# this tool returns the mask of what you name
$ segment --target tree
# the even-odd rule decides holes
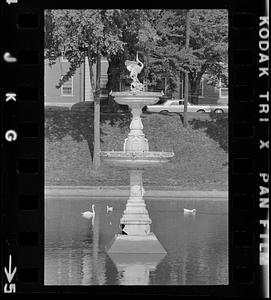
[[[165,93],[170,95],[176,89],[178,76],[174,55],[178,51],[180,46],[178,44],[179,40],[174,36],[176,27],[181,30],[184,29],[179,27],[183,20],[177,16],[174,10],[158,10],[149,21],[150,25],[149,27],[155,29],[156,38],[152,41],[144,44],[146,61],[148,61],[147,80],[148,84],[151,89],[155,89],[164,85],[165,89]]]
[[[183,121],[183,126],[186,128],[188,124],[187,115],[187,109],[189,97],[189,82],[188,71],[186,71],[185,74],[185,93],[184,102]],[[185,29],[186,33],[185,44],[185,48],[187,52],[189,51],[190,35],[190,12],[191,11],[187,10],[186,15],[186,22]]]
[[[188,72],[190,85],[190,101],[194,103],[198,102],[199,89],[202,76],[206,73],[212,74],[213,79],[220,74],[222,74],[222,62],[226,62],[228,42],[227,21],[228,23],[226,10],[190,10],[190,29],[189,48],[186,47],[186,29],[185,31],[186,10],[181,10],[172,9],[168,10],[160,10],[160,17],[153,20],[152,26],[156,28],[157,32],[159,38],[155,44],[151,45],[150,56],[150,78],[151,84],[155,85],[164,77],[169,78],[170,90],[175,90],[180,76],[180,72]]]
[[[157,38],[156,30],[152,26],[149,20],[155,17],[155,16],[159,10],[141,9],[123,9],[119,15],[115,15],[115,22],[122,32],[122,36],[121,38],[124,43],[124,51],[115,55],[108,57],[109,62],[108,75],[108,81],[107,86],[109,90],[119,91],[121,89],[120,82],[125,82],[129,85],[129,78],[127,70],[124,64],[125,60],[134,60],[137,51],[144,57],[140,58],[144,60],[144,68],[142,74],[139,75],[147,78],[148,63],[147,62],[148,58],[145,54],[148,49],[148,45],[154,42]]]
[[[226,10],[191,10],[191,30],[190,49],[187,55],[190,66],[189,69],[189,74],[191,86],[190,90],[191,92],[191,103],[198,103],[198,100],[200,84],[201,79],[204,73],[215,75],[218,79],[221,73],[222,75],[223,63],[227,57],[228,47],[228,18]]]
[[[86,55],[88,56],[91,86],[93,87],[94,93],[94,156],[93,160],[94,166],[99,167],[99,143],[100,139],[99,135],[100,95],[100,60],[101,56],[106,57],[109,63],[108,74],[108,89],[118,91],[121,77],[128,81],[128,74],[124,64],[125,59],[134,59],[136,51],[142,47],[141,42],[147,43],[149,40],[153,40],[153,31],[148,20],[149,16],[153,10],[128,9],[93,9],[91,10],[47,10],[45,14],[45,56],[51,64],[55,63],[57,57],[61,56],[63,52],[70,63],[69,71],[60,79],[57,87],[59,87],[74,74],[76,70],[84,61]],[[97,70],[96,75],[96,82],[95,82],[91,66],[96,63]],[[112,101],[110,101],[112,108],[117,105]]]
[[[120,10],[113,10],[94,9],[90,10],[47,10],[45,16],[45,36],[47,40],[45,42],[45,58],[48,58],[51,64],[55,63],[56,58],[60,56],[64,53],[70,63],[70,67],[68,71],[59,81],[58,88],[74,74],[76,70],[84,61],[86,55],[88,56],[90,75],[90,83],[94,91],[94,152],[93,161],[95,169],[99,168],[100,162],[99,152],[100,150],[100,126],[99,122],[100,108],[100,77],[97,73],[97,79],[95,83],[92,68],[93,64],[96,62],[98,74],[100,69],[100,57],[113,55],[119,52],[123,51],[123,47],[124,43],[120,40],[121,33],[114,21],[115,14],[119,14]]]

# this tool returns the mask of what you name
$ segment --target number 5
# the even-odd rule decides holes
[[[6,283],[4,287],[4,293],[13,293],[11,292],[15,293],[16,291],[16,290],[15,286],[16,288],[15,284],[10,284]]]

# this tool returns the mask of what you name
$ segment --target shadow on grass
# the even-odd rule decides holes
[[[189,120],[189,124],[191,125],[193,129],[199,129],[204,128],[206,133],[210,138],[219,143],[220,147],[225,151],[228,152],[228,114],[222,114],[210,113],[209,117],[211,118],[208,120],[203,120],[195,119]]]
[[[45,111],[45,138],[51,141],[60,140],[69,134],[75,141],[79,142],[86,139],[89,148],[91,159],[93,159],[94,147],[94,103],[89,101],[87,102],[82,102],[74,104],[71,109],[63,107],[47,107]],[[130,122],[131,114],[128,110],[119,109],[112,112],[105,106],[101,104],[100,113],[100,125],[108,122],[112,127],[117,123],[122,128],[128,128]],[[103,141],[102,137],[106,135],[100,127],[101,141],[102,143]]]

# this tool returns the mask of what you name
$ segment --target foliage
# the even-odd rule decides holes
[[[111,55],[115,55],[119,52],[123,51],[124,42],[120,39],[121,35],[121,31],[114,19],[122,12],[118,9],[112,10],[99,9],[81,10],[72,10],[48,10],[45,15],[48,20],[44,23],[50,27],[44,31],[46,31],[45,37],[49,39],[45,43],[45,58],[48,58],[51,64],[55,63],[56,59],[64,53],[70,64],[68,72],[60,79],[57,88],[60,88],[70,77],[74,75],[77,68],[85,61],[85,57],[88,57],[90,77],[90,85],[94,91],[94,124],[90,134],[90,128],[82,134],[87,138],[89,148],[93,158],[96,168],[98,168],[100,160],[98,152],[100,148],[100,126],[99,122],[100,108],[100,76],[101,56],[107,57]],[[93,74],[92,67],[95,61],[97,74],[95,83]],[[94,145],[90,141],[94,134]]]
[[[213,81],[221,76],[224,80],[228,77],[225,68],[227,61],[227,47],[228,43],[227,20],[227,12],[224,10],[190,10],[190,20],[189,49],[186,49],[186,26],[185,24],[186,10],[172,10],[162,10],[160,13],[160,18],[154,19],[152,26],[156,28],[158,37],[155,43],[151,44],[149,48],[150,58],[150,84],[154,85],[161,81],[163,77],[167,77],[171,79],[170,86],[171,91],[177,87],[176,83],[179,79],[180,73],[182,71],[188,72],[191,85],[191,94],[192,98],[198,96],[200,80],[204,73],[209,73],[212,77]]]
[[[70,9],[68,10],[46,10],[45,23],[48,27],[45,31],[49,33],[44,36],[49,38],[45,43],[45,58],[48,58],[51,64],[55,63],[57,57],[61,56],[63,52],[70,63],[70,68],[66,75],[62,78],[60,80],[58,87],[59,87],[74,74],[76,69],[81,65],[87,55],[91,64],[95,63],[98,55],[105,56],[113,55],[123,50],[124,42],[120,40],[121,32],[114,21],[114,14],[118,14],[121,10],[105,10],[101,9],[81,10],[76,10]]]
[[[140,54],[144,54],[141,49],[146,49],[148,44],[155,43],[157,36],[155,28],[151,26],[150,22],[149,20],[160,10],[130,9],[122,9],[118,19],[114,19],[123,34],[121,38],[124,43],[124,50],[115,55],[111,55],[107,57],[109,62],[108,75],[108,90],[120,91],[120,80],[128,87],[130,83],[129,73],[125,66],[125,60],[135,60],[137,50],[139,53],[140,59],[145,61],[144,62],[145,67],[139,76],[139,78],[142,82],[142,77],[147,77],[147,59]]]
[[[191,91],[192,96],[197,96],[197,89],[202,75],[207,72],[209,76],[209,84],[216,84],[218,78],[222,77],[222,82],[227,85],[227,48],[228,44],[227,15],[226,10],[215,9],[211,10],[202,9],[190,10],[190,29],[189,50],[185,48],[186,38],[186,28],[185,21],[187,10],[173,9],[92,9],[88,10],[47,10],[45,14],[45,56],[53,64],[56,58],[64,52],[71,64],[69,72],[59,81],[59,86],[73,74],[78,66],[83,62],[86,53],[92,63],[96,63],[97,54],[107,57],[109,64],[109,78],[108,89],[118,90],[118,82],[121,78],[127,81],[127,72],[124,65],[125,59],[134,59],[136,51],[140,51],[145,67],[141,75],[149,86],[154,87],[161,82],[164,77],[168,78],[168,89],[172,91],[176,88],[181,71],[188,71],[190,80],[195,86]]]
[[[228,64],[220,63],[222,64],[213,64],[213,65],[209,67],[209,72],[206,77],[208,81],[208,84],[214,86],[218,88],[223,87],[227,88],[228,86]]]
[[[108,90],[119,91],[119,82],[121,77],[128,82],[128,73],[123,62],[127,59],[134,59],[136,51],[140,49],[140,43],[146,43],[155,40],[155,33],[148,20],[152,12],[152,14],[157,10],[125,9],[90,9],[88,10],[46,10],[45,15],[45,58],[49,59],[50,64],[56,63],[56,58],[64,54],[70,63],[69,71],[63,77],[59,79],[58,88],[74,74],[76,70],[82,63],[87,55],[90,63],[90,74],[91,86],[96,89],[92,71],[92,66],[97,60],[98,55],[106,57],[109,63],[108,74]],[[110,99],[109,104],[113,113],[120,107]]]
[[[193,119],[189,121],[193,129],[197,130],[201,128],[203,128],[208,136],[214,140],[219,143],[220,147],[225,151],[228,152],[228,115],[226,114],[222,114],[212,113],[210,114],[211,120],[203,120],[205,121]]]
[[[56,57],[60,56],[64,53],[71,65],[70,70],[60,83],[60,85],[73,74],[75,70],[84,60],[85,55],[87,53],[92,64],[96,62],[97,54],[105,57],[110,61],[117,56],[121,56],[122,60],[134,58],[139,46],[155,40],[155,31],[148,21],[150,13],[157,10],[125,9],[100,9],[78,10],[68,9],[70,10],[47,10],[45,14],[45,58],[49,59],[51,64],[55,63]]]

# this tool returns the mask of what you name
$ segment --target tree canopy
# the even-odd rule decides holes
[[[197,97],[200,80],[204,73],[208,73],[210,77],[210,83],[215,85],[216,79],[221,78],[226,84],[227,78],[227,62],[228,40],[228,18],[226,10],[190,10],[189,48],[186,47],[186,28],[185,19],[187,10],[175,10],[161,10],[158,18],[153,20],[152,26],[155,28],[158,36],[156,43],[151,43],[148,51],[150,54],[149,76],[150,84],[156,84],[162,77],[166,77],[170,79],[171,88],[175,88],[181,71],[188,72],[191,86],[191,96]]]
[[[71,76],[83,61],[87,54],[92,64],[96,62],[97,54],[105,57],[109,60],[108,88],[117,90],[121,79],[129,79],[123,62],[127,59],[134,59],[137,50],[142,57],[145,67],[140,76],[144,78],[149,87],[155,86],[164,78],[168,78],[169,88],[175,90],[181,71],[187,71],[189,75],[192,96],[197,96],[197,87],[203,74],[209,73],[209,83],[215,85],[220,78],[227,85],[228,18],[227,10],[215,9],[204,9],[190,10],[189,50],[186,46],[186,28],[185,19],[187,10],[173,9],[91,9],[89,10],[47,10],[45,14],[45,57],[49,59],[51,63],[55,63],[55,58],[64,52],[71,65],[68,73],[59,82],[59,86]]]
[[[46,10],[47,27],[45,31],[49,32],[44,36],[48,37],[45,43],[45,58],[48,58],[51,64],[55,63],[56,58],[64,54],[70,63],[70,68],[66,75],[60,79],[59,86],[60,86],[74,74],[76,70],[84,61],[87,54],[91,65],[96,62],[98,55],[102,56],[106,56],[114,55],[118,52],[123,50],[124,43],[121,39],[121,32],[114,20],[114,15],[121,12],[118,10],[103,10],[96,9],[92,10]]]
[[[118,56],[124,59],[131,58],[136,52],[142,42],[146,43],[155,39],[155,32],[148,21],[148,17],[152,10],[128,9],[92,9],[88,10],[47,10],[45,13],[45,58],[48,58],[51,64],[55,64],[56,58],[64,54],[70,63],[70,69],[66,75],[62,78],[59,84],[60,85],[73,75],[76,69],[84,61],[86,54],[92,64],[96,62],[98,54],[105,57],[110,61]]]

